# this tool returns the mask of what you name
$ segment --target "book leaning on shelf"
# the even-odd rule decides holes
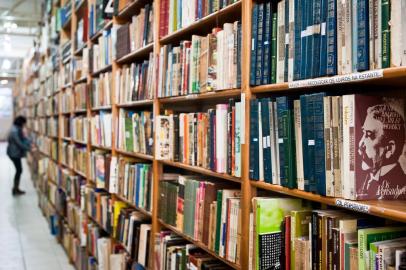
[[[97,108],[111,105],[111,101],[112,81],[112,75],[113,74],[110,72],[99,74],[99,78],[93,78],[92,81],[90,95],[91,100],[92,104],[92,108]]]
[[[112,114],[109,112],[101,110],[99,114],[94,114],[90,120],[91,140],[91,144],[95,146],[111,147],[112,143],[112,136],[111,138],[112,130]]]
[[[241,177],[241,102],[237,102],[233,99],[230,99],[228,104],[217,104],[215,109],[210,109],[206,112],[179,113],[166,115],[161,115],[156,118],[157,138],[155,153],[156,159],[177,161],[194,166],[206,168],[219,173],[226,173],[237,177]]]
[[[239,2],[237,0],[223,1],[208,1],[205,3],[201,1],[195,0],[180,2],[167,0],[163,0],[160,4],[160,16],[159,35],[161,38],[176,31],[188,26],[194,22],[207,16],[224,8],[233,3]]]
[[[148,45],[152,43],[153,39],[153,4],[147,4],[139,10],[139,13],[131,17],[131,22],[120,26],[117,30],[117,44],[116,42],[117,60],[124,56],[130,53]]]
[[[152,155],[153,139],[153,123],[152,119],[153,115],[150,111],[141,111],[139,112],[120,109],[119,114],[118,125],[117,148],[119,150],[131,152],[141,153],[143,154]]]
[[[158,215],[160,219],[166,223],[175,227],[180,231],[192,238],[199,241],[222,257],[232,262],[239,263],[240,236],[240,190],[236,189],[230,189],[229,183],[223,183],[197,176],[191,175],[164,174],[160,182],[160,188],[159,210]]]
[[[154,79],[153,75],[154,67],[154,60],[152,51],[149,55],[149,59],[145,60],[141,63],[133,63],[129,66],[123,66],[121,69],[117,70],[116,77],[117,94],[118,93],[117,99],[120,104],[124,104],[139,100],[153,99],[155,95],[154,90]]]
[[[152,172],[152,164],[138,163],[128,158],[120,157],[117,161],[117,157],[112,157],[110,165],[110,172],[116,171],[116,174],[112,173],[110,175],[110,193],[115,193],[124,198],[129,202],[134,204],[137,207],[150,212],[152,211],[152,195],[153,191]]]
[[[276,198],[256,197],[252,199],[253,209],[251,216],[250,232],[251,236],[249,260],[252,269],[267,269],[280,265],[282,269],[341,269],[345,270],[356,269],[395,269],[396,263],[395,259],[396,251],[405,248],[406,228],[383,219],[360,215],[342,210],[323,210],[313,209],[301,200],[294,198]]]
[[[250,160],[250,175],[251,179],[334,197],[340,197],[353,200],[389,199],[406,199],[406,181],[404,148],[405,140],[404,99],[378,96],[359,95],[329,96],[324,93],[302,95],[298,98],[290,97],[265,98],[251,101]]]
[[[237,21],[233,23],[225,23],[222,28],[214,28],[212,32],[206,36],[193,35],[191,41],[181,41],[180,46],[165,45],[161,47],[159,58],[158,90],[158,97],[165,97],[201,93],[218,90],[237,88],[241,86],[241,23]]]
[[[373,0],[340,1],[336,0],[290,0],[274,1],[268,0],[262,3],[254,3],[252,13],[252,35],[250,85],[256,85],[287,82],[327,76],[347,74],[369,70],[401,66],[406,65],[406,27],[404,27],[406,18],[406,5],[403,1]]]

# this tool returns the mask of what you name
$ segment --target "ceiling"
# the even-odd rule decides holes
[[[41,17],[41,4],[44,0],[0,0],[0,78],[9,77],[15,77],[19,72],[23,58],[27,56],[29,52],[33,47],[33,40],[38,30],[38,23]]]

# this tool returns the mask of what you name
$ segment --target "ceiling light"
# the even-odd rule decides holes
[[[11,67],[11,61],[7,59],[4,59],[2,65],[2,69],[7,70],[9,70]]]
[[[1,80],[0,83],[2,85],[6,85],[8,82],[8,80]]]

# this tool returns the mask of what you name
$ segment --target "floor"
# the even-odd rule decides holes
[[[12,197],[11,193],[13,176],[15,171],[13,165],[6,155],[6,144],[0,142],[0,196],[1,200],[0,207],[0,270],[74,270],[73,266],[69,264],[66,254],[61,246],[49,232],[48,225],[38,206],[37,194],[32,184],[25,159],[23,166],[23,175],[21,181],[20,188],[27,192],[24,196]]]

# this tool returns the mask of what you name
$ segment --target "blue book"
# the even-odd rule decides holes
[[[294,0],[294,12],[295,16],[294,25],[294,43],[295,41],[294,50],[294,69],[293,80],[299,80],[301,75],[301,65],[302,57],[301,53],[302,47],[301,41],[302,21],[302,8],[304,1],[302,0]]]
[[[271,83],[271,53],[272,31],[272,10],[271,12],[272,6],[270,1],[264,4],[264,18],[263,23],[264,21],[263,30],[263,40],[262,51],[263,49],[262,65],[263,71],[262,69],[261,83],[259,84],[267,84]]]
[[[270,98],[264,98],[260,100],[261,104],[261,111],[262,131],[262,135],[263,145],[263,151],[264,171],[264,181],[268,183],[272,183],[272,165],[271,156],[270,133],[270,112],[269,108]]]
[[[257,99],[253,99],[252,101],[251,99],[250,116],[250,160],[249,173],[250,179],[255,180],[259,180],[259,162],[258,158],[259,148],[259,140],[258,135],[259,131],[258,128],[259,124],[258,105],[259,101]]]
[[[321,24],[320,43],[320,64],[318,77],[323,77],[327,75],[327,16],[328,0],[321,0],[321,5],[320,20]]]
[[[177,0],[177,29],[181,29],[182,27],[182,0]]]
[[[320,55],[321,33],[317,30],[315,30],[315,32],[311,37],[312,48],[311,67],[311,77],[314,78],[320,77]],[[313,21],[313,26],[316,26],[321,24],[321,1],[323,0],[314,0],[313,3],[312,13]]]
[[[289,41],[287,40],[285,40],[285,48],[284,71],[284,82],[287,82],[288,80],[289,66],[288,68],[289,58]],[[289,36],[289,0],[285,0],[285,17],[284,15],[285,23],[284,27],[285,32],[285,36]]]
[[[139,206],[139,193],[140,187],[141,171],[142,165],[140,164],[136,164],[135,167],[135,181],[136,186],[134,194],[135,198],[135,205],[138,206]]]
[[[252,22],[252,31],[251,29],[252,34],[251,45],[250,74],[250,85],[255,85],[256,81],[256,64],[257,40],[258,18],[258,14],[259,4],[255,3],[253,3]]]
[[[317,186],[317,190],[318,194],[325,196],[326,194],[326,184],[325,161],[325,152],[324,129],[324,102],[325,92],[313,94],[313,115],[314,127],[313,129],[315,142],[314,159],[314,175]]]
[[[308,8],[310,0],[302,0],[301,11],[301,16],[302,14],[301,21],[301,50],[300,75],[300,79],[304,79],[306,78],[306,74],[307,54],[307,40],[306,31],[308,23]]]
[[[312,77],[312,69],[314,58],[313,60],[314,44],[314,39],[313,35],[307,32],[305,36],[306,42],[306,57],[305,70],[305,74],[304,79],[308,79]],[[307,23],[306,24],[306,28],[308,27],[312,27],[314,19],[313,21],[314,14],[313,10],[315,5],[313,0],[308,0],[307,3],[306,10],[307,14],[306,19]]]
[[[369,4],[368,0],[357,0],[357,19],[358,17],[357,24],[358,31],[357,44],[357,71],[362,71],[369,70],[369,12]]]
[[[255,85],[260,85],[262,76],[263,68],[262,64],[263,58],[263,47],[264,31],[266,26],[264,23],[265,19],[264,14],[265,16],[265,7],[264,9],[265,3],[260,3],[262,4],[258,4],[258,12],[257,31],[257,35],[256,46],[257,44],[256,53],[256,58],[255,81]]]
[[[357,71],[358,63],[357,65],[358,60],[357,53],[358,33],[358,16],[357,12],[358,0],[352,0],[352,11],[351,9],[352,14],[350,15],[352,19],[352,43],[351,41],[352,47],[352,53],[351,57],[352,61],[352,72],[356,72]]]
[[[327,75],[332,76],[337,75],[337,4],[336,0],[328,0],[328,4],[327,25]]]

